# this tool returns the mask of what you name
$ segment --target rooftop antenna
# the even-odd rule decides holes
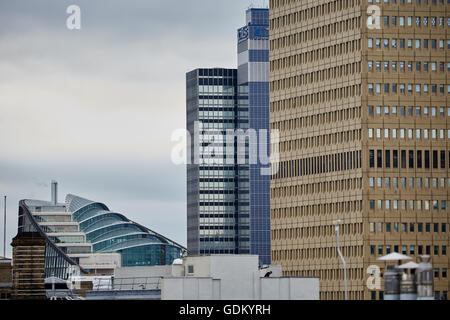
[[[7,197],[5,194],[4,199],[4,237],[3,242],[4,240],[3,251],[3,255],[6,259],[6,201]]]

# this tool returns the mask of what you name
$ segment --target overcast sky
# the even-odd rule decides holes
[[[59,201],[63,202],[66,194],[71,193],[104,203],[112,209],[182,244],[186,245],[186,176],[184,167],[171,164],[171,151],[175,144],[169,140],[175,129],[185,128],[185,73],[198,67],[236,67],[236,30],[245,24],[245,11],[252,2],[255,6],[267,5],[267,1],[259,0],[74,0],[70,1],[56,0],[0,0],[0,195],[6,194],[8,198],[7,243],[16,235],[18,203],[19,199],[39,199],[46,200],[50,198],[50,182],[53,178],[59,182]],[[66,7],[76,3],[81,9],[81,30],[69,30],[66,26]],[[12,255],[8,245],[7,256]]]

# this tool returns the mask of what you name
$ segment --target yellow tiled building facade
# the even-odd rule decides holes
[[[343,299],[343,270],[337,254],[333,221],[341,219],[341,244],[348,266],[348,290],[350,299],[383,299],[383,288],[367,288],[366,282],[374,265],[385,268],[376,258],[394,251],[409,255],[418,261],[419,255],[431,254],[434,271],[435,298],[446,299],[449,286],[449,268],[450,155],[448,143],[450,136],[449,72],[450,34],[450,0],[314,0],[270,0],[270,126],[280,132],[280,168],[271,180],[271,229],[272,263],[282,264],[285,275],[320,277],[321,299]],[[369,6],[380,9],[366,13]]]

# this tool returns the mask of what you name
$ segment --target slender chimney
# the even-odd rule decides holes
[[[51,200],[52,204],[56,205],[57,203],[58,197],[57,193],[58,183],[56,181],[52,180],[51,185]]]

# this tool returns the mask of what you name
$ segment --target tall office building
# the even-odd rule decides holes
[[[450,135],[448,124],[450,113],[448,98],[450,87],[448,82],[450,38],[448,34],[450,24],[448,0],[345,0],[329,1],[270,0],[270,117],[271,128],[280,130],[280,172],[272,177],[271,185],[272,263],[282,264],[287,274],[299,276],[320,276],[321,299],[344,299],[343,269],[336,250],[334,220],[340,220],[341,245],[348,267],[349,299],[383,299],[383,288],[367,288],[366,283],[370,272],[383,271],[385,264],[376,259],[393,251],[407,254],[417,261],[419,255],[428,254],[432,256],[435,295],[437,299],[446,299],[449,286],[447,271],[449,264],[449,180],[450,156],[448,142]],[[368,17],[367,8],[372,5],[378,6],[378,17]]]
[[[257,153],[269,152],[269,136],[265,137],[261,132],[269,128],[269,94],[268,9],[251,8],[247,12],[246,26],[238,30],[238,69],[197,69],[187,73],[187,128],[192,138],[187,142],[190,152],[190,163],[187,167],[188,254],[259,254],[260,264],[270,264],[270,174],[264,172],[270,166],[260,161],[252,161],[251,152]],[[258,133],[258,140],[246,139],[240,157],[238,143],[238,131],[242,130],[244,136],[249,137],[249,128]],[[235,131],[236,135],[233,146],[227,146],[227,130]],[[226,155],[232,152],[234,161],[226,161]]]
[[[264,170],[269,166],[263,162],[259,154],[267,155],[270,149],[269,118],[269,9],[253,8],[246,11],[246,26],[238,30],[238,85],[245,88],[248,93],[249,127],[259,134],[258,141],[249,142],[254,145],[252,149],[258,156],[258,161],[250,164],[250,222],[251,254],[258,254],[262,263],[267,264],[271,263],[270,244],[270,174],[264,174]],[[264,132],[268,134],[264,140]]]
[[[227,163],[226,129],[248,129],[248,102],[247,93],[238,91],[236,69],[228,69],[214,68],[212,69],[197,69],[187,73],[187,129],[191,136],[187,146],[190,151],[190,162],[187,166],[187,246],[189,255],[210,254],[227,254],[250,253],[249,214],[249,164]]]

